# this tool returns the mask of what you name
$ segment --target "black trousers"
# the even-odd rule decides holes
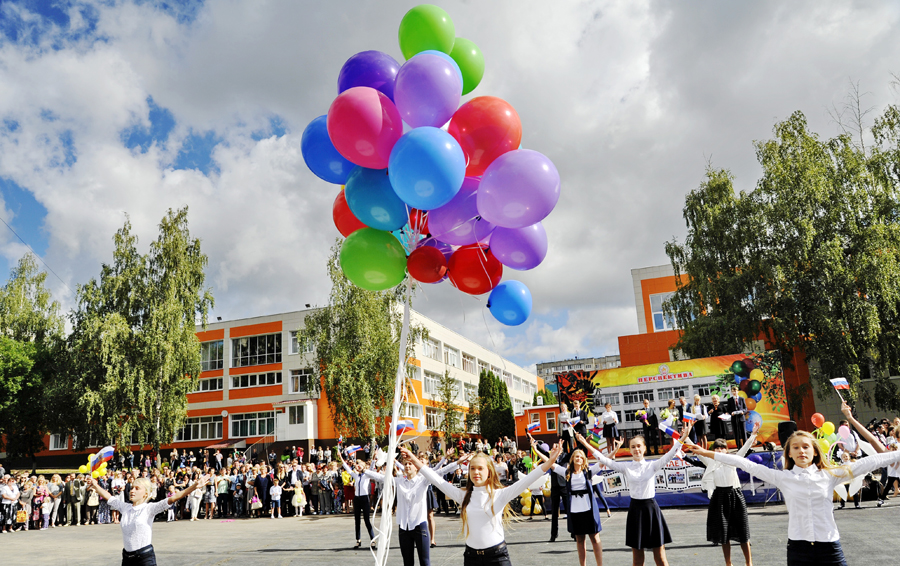
[[[151,544],[147,546],[132,552],[130,552],[123,550],[122,566],[157,566],[155,552]]]
[[[464,566],[512,566],[505,542],[489,549],[477,550],[466,546],[464,553]]]
[[[642,429],[642,433],[644,437],[647,448],[647,453],[651,454],[651,447],[653,450],[653,454],[659,454],[659,440],[658,429],[652,427],[644,426]]]
[[[318,499],[319,501],[318,491],[314,493],[310,492],[309,494],[308,501],[312,509],[313,514],[319,514],[319,504]]]
[[[746,423],[742,416],[732,417],[731,421],[732,423],[732,427],[737,448],[741,448],[748,438],[745,422]]]
[[[414,549],[417,553],[420,566],[430,566],[430,540],[427,522],[423,522],[411,530],[399,529],[399,544],[404,566],[413,566],[414,562]]]
[[[355,530],[356,540],[360,540],[360,523],[361,515],[364,520],[370,540],[374,538],[373,529],[370,520],[371,506],[368,495],[364,495],[362,496],[355,496],[353,502]]]
[[[436,488],[434,489],[438,504],[437,508],[434,512],[442,512],[447,515],[449,512],[448,502],[444,493]]]
[[[556,538],[558,535],[558,526],[560,510],[560,503],[564,494],[561,489],[556,489],[556,486],[551,486],[551,502],[552,506],[551,519],[551,538]],[[556,482],[555,478],[551,478],[551,482]]]
[[[574,442],[573,438],[569,435],[568,431],[563,431],[560,439],[562,443],[563,447],[563,452],[568,454],[574,450]]]
[[[813,543],[806,541],[800,541],[788,540],[787,551],[787,566],[847,566],[840,542],[838,541],[829,543],[825,542],[819,542]]]

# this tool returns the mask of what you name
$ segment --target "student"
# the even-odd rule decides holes
[[[693,402],[688,409],[695,419],[695,423],[692,431],[694,436],[693,441],[699,444],[704,449],[708,447],[707,436],[707,421],[709,416],[707,408],[701,401],[701,395],[695,394],[693,398]]]
[[[147,503],[151,495],[151,483],[145,478],[140,478],[134,481],[130,493],[132,506],[114,497],[90,478],[85,479],[87,489],[92,489],[108,502],[110,508],[120,512],[121,516],[121,526],[124,547],[123,551],[122,566],[156,566],[155,552],[151,543],[153,519],[156,515],[166,510],[169,506],[197,489],[201,489],[209,480],[209,476],[204,476],[186,489],[155,503]]]
[[[704,456],[698,456],[706,467],[701,484],[704,491],[708,492],[710,499],[707,518],[707,541],[717,545],[721,545],[726,565],[731,566],[731,540],[736,541],[740,544],[747,566],[752,566],[751,551],[749,541],[749,526],[746,502],[740,487],[740,482],[735,468]],[[754,444],[761,423],[757,421],[750,437],[736,456],[743,458]],[[717,438],[714,442],[713,449],[715,453],[728,453],[727,441],[725,438]],[[700,448],[706,448],[701,443]]]
[[[601,414],[600,418],[603,424],[603,436],[607,442],[607,446],[610,451],[610,457],[614,458],[615,457],[612,450],[615,440],[620,437],[617,427],[618,422],[619,422],[617,413],[612,410],[611,403],[607,402],[604,406],[605,412]]]
[[[633,458],[632,462],[619,462],[608,458],[592,447],[581,437],[577,438],[602,464],[626,476],[631,500],[626,521],[626,545],[632,548],[633,566],[642,566],[644,562],[644,549],[651,548],[656,566],[668,566],[664,545],[671,542],[671,537],[665,520],[655,498],[655,487],[656,475],[676,454],[682,445],[679,440],[673,439],[673,444],[667,453],[657,460],[649,461],[644,459],[647,448],[644,438],[636,435],[628,444]],[[683,438],[689,436],[692,425],[688,421],[681,434]],[[622,439],[615,443],[615,452],[622,446]]]
[[[373,529],[370,521],[371,505],[369,497],[372,482],[363,476],[366,464],[365,460],[357,459],[355,464],[355,468],[351,469],[344,460],[342,455],[338,451],[338,456],[341,460],[342,466],[351,476],[355,482],[353,506],[354,510],[354,518],[356,541],[355,549],[361,547],[360,529],[361,517],[364,521],[370,538],[370,544],[373,549],[376,546]]]
[[[567,483],[568,495],[566,503],[567,512],[567,526],[569,533],[573,535],[576,541],[579,562],[580,566],[586,566],[586,538],[590,538],[597,566],[602,566],[602,544],[599,534],[602,529],[597,502],[595,497],[591,480],[591,476],[600,472],[601,464],[597,463],[589,467],[584,451],[580,449],[575,449],[570,456],[567,468],[553,463],[552,468],[554,473],[565,478]],[[536,453],[545,463],[550,460],[540,452]],[[583,441],[583,436],[577,433],[576,438]]]
[[[281,498],[283,489],[278,481],[274,481],[270,489],[270,518],[274,519],[277,518],[283,518],[281,507]]]
[[[715,453],[696,447],[692,448],[693,453],[733,466],[740,467],[752,475],[779,488],[783,494],[789,518],[788,529],[787,566],[797,566],[811,564],[818,566],[846,566],[832,507],[833,494],[835,486],[851,481],[853,477],[863,475],[877,468],[900,461],[900,452],[885,453],[867,457],[847,466],[838,466],[826,460],[815,438],[809,432],[797,431],[787,439],[783,460],[784,470],[772,469],[739,457],[722,453]]]
[[[510,565],[510,561],[504,534],[503,524],[511,514],[507,504],[519,495],[539,477],[550,469],[551,463],[557,459],[562,449],[560,444],[555,444],[550,454],[550,461],[538,466],[530,473],[521,477],[517,483],[503,489],[497,478],[491,459],[484,455],[478,454],[469,461],[469,473],[466,489],[461,489],[453,486],[427,467],[405,448],[400,450],[425,477],[431,483],[461,505],[461,520],[463,533],[466,538],[466,547],[464,553],[464,566]]]

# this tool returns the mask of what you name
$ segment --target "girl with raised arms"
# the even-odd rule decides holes
[[[548,471],[561,452],[561,445],[555,444],[550,455],[550,461],[542,464],[510,486],[503,488],[499,481],[491,460],[487,455],[477,454],[470,460],[467,486],[464,490],[451,485],[422,463],[407,448],[401,448],[402,453],[424,476],[431,483],[460,505],[463,533],[467,539],[464,554],[464,566],[511,565],[506,545],[503,524],[512,513],[508,508],[508,503],[525,491],[536,479]]]
[[[737,456],[705,450],[695,446],[691,449],[694,453],[728,465],[741,468],[757,478],[777,486],[783,494],[789,518],[788,529],[787,566],[847,566],[834,519],[833,492],[837,485],[849,482],[854,478],[900,460],[900,452],[883,453],[861,459],[849,465],[838,466],[826,460],[815,438],[809,432],[797,431],[788,438],[783,457],[783,470],[772,469]]]
[[[655,476],[678,452],[683,444],[678,440],[674,440],[671,449],[659,459],[649,461],[644,459],[647,447],[643,436],[637,435],[630,440],[629,447],[634,461],[628,462],[620,462],[608,458],[588,444],[582,435],[578,435],[577,439],[602,464],[625,475],[629,487],[630,503],[626,523],[626,545],[632,548],[633,566],[643,566],[645,549],[651,549],[657,566],[668,566],[664,545],[672,541],[666,522],[655,499]],[[691,429],[691,423],[687,422],[680,436],[687,439]],[[624,442],[620,440],[615,443],[613,454],[617,452]]]

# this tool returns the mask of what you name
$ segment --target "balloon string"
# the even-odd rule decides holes
[[[484,312],[486,305],[484,305],[481,310],[483,320],[490,339],[495,352],[499,354],[498,349],[494,340],[486,319]],[[507,371],[507,368],[505,364],[505,358],[502,356],[500,356],[502,367],[503,365],[503,371]],[[501,375],[497,377],[502,377]]]

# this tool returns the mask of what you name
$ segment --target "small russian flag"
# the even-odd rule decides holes
[[[835,389],[844,389],[849,390],[849,384],[846,378],[836,378],[830,380]]]
[[[540,421],[536,421],[526,426],[528,427],[526,427],[527,432],[531,432],[538,431],[540,428]]]
[[[346,448],[346,453],[348,454],[352,454],[361,450],[361,446],[357,445],[351,445]]]
[[[683,415],[683,421],[696,421],[696,418],[694,414],[689,412],[685,412]]]
[[[396,427],[398,436],[408,432],[413,431],[415,427],[411,420],[402,420],[397,422]]]
[[[680,434],[676,431],[671,428],[664,422],[660,422],[658,426],[661,431],[670,436],[677,441],[680,437]]]
[[[573,427],[581,422],[579,417],[575,417],[569,418],[567,421],[568,424]]]

